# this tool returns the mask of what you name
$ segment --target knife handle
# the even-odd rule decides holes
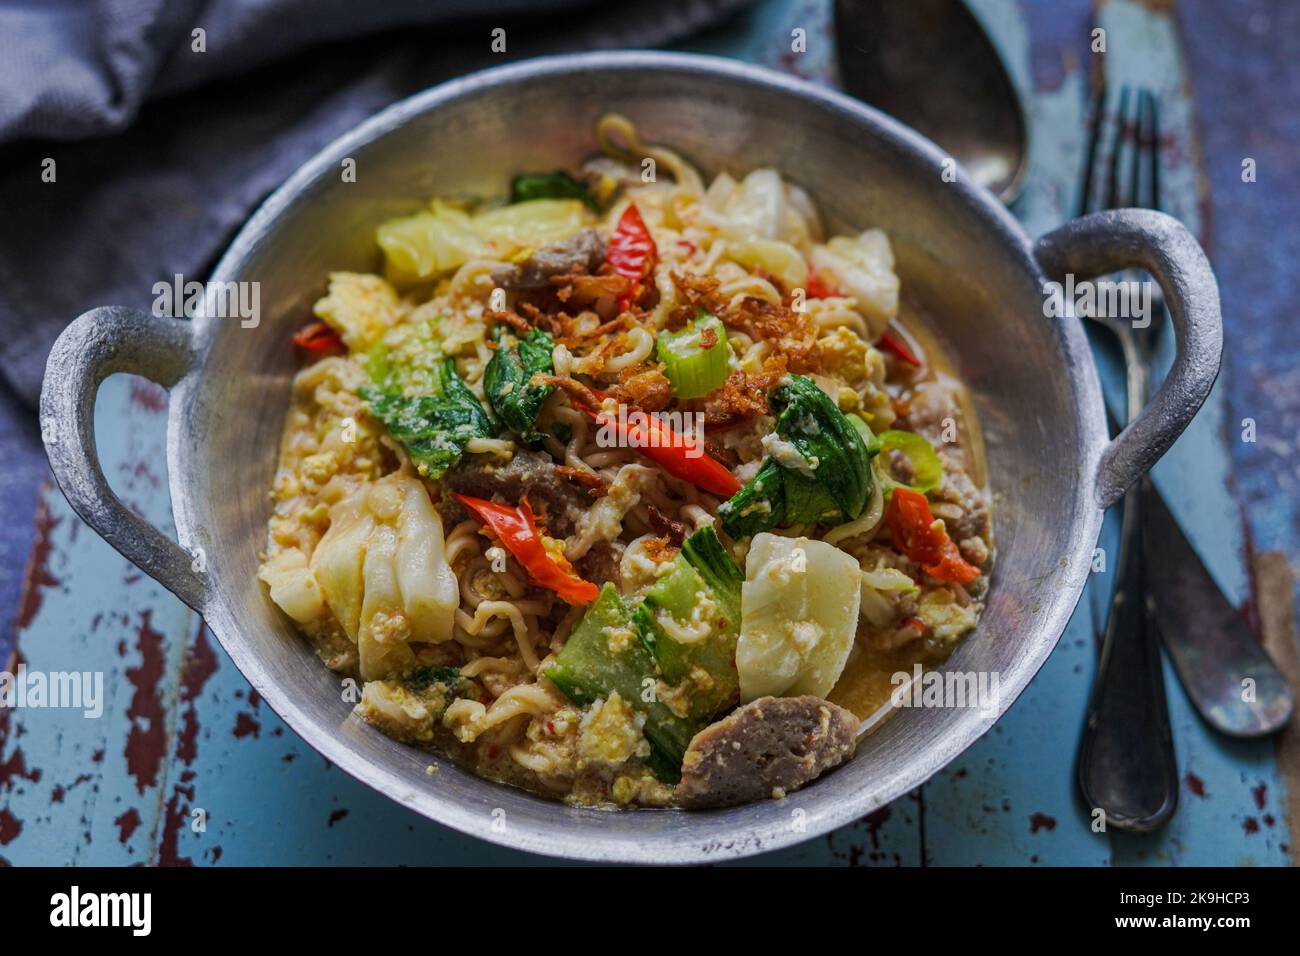
[[[1141,537],[1143,480],[1125,493],[1116,588],[1111,604],[1098,669],[1087,710],[1078,759],[1078,782],[1089,809],[1103,809],[1108,827],[1141,832],[1157,829],[1168,821],[1177,807],[1179,783],[1165,693],[1159,637],[1155,620],[1144,599],[1146,575]]]

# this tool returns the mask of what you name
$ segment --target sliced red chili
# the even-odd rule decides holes
[[[614,429],[624,443],[657,463],[673,476],[720,497],[729,498],[743,488],[741,482],[725,467],[702,450],[695,451],[685,437],[652,415],[645,415],[646,426],[642,426],[626,421],[620,422],[617,416],[596,412],[594,417],[598,424],[607,424]]]
[[[821,281],[810,264],[805,285],[805,291],[808,298],[817,299],[843,297],[843,294]]]
[[[887,329],[878,340],[878,345],[884,350],[889,352],[904,361],[916,367],[920,367],[922,362],[912,351],[902,338],[893,332]]]
[[[493,531],[501,542],[525,569],[533,583],[553,591],[569,604],[588,604],[600,595],[597,586],[580,578],[570,568],[562,566],[546,549],[537,526],[535,516],[526,498],[517,507],[454,493],[454,498],[481,518]]]
[[[939,580],[968,584],[980,576],[980,570],[962,557],[958,548],[945,531],[937,527],[927,499],[924,495],[903,486],[896,486],[892,492],[885,517],[895,548],[920,565],[927,574]]]
[[[634,281],[629,289],[618,298],[619,310],[625,310],[639,296],[644,280],[651,272],[657,259],[657,247],[651,234],[635,204],[629,204],[619,220],[608,244],[607,259],[616,273]]]
[[[655,416],[643,412],[645,427],[626,419],[620,421],[619,416],[607,413],[589,403],[592,398],[603,403],[605,396],[601,391],[584,387],[589,396],[580,395],[575,387],[568,392],[571,403],[601,425],[606,425],[614,430],[623,446],[632,447],[661,466],[671,475],[718,496],[729,498],[741,489],[742,484],[726,467]]]
[[[344,345],[337,332],[323,321],[316,321],[300,329],[293,337],[293,343],[300,348],[313,353],[323,353],[344,349]]]

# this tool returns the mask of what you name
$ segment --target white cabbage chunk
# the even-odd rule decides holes
[[[503,258],[555,244],[569,238],[591,223],[590,212],[581,201],[574,199],[536,199],[491,209],[476,215],[473,220],[474,228],[488,244],[495,257]]]
[[[488,209],[473,215],[438,200],[432,202],[429,210],[385,222],[377,229],[377,240],[385,256],[385,275],[396,285],[407,286],[436,279],[477,258],[512,259],[567,239],[592,222],[593,218],[582,201],[570,199],[538,199]]]
[[[807,250],[821,231],[809,199],[802,191],[784,182],[779,173],[772,169],[758,169],[751,172],[738,183],[726,174],[719,175],[706,191],[703,201],[713,220],[731,240],[741,243],[751,240],[779,240],[799,250]],[[802,274],[796,284],[802,284]]]
[[[467,213],[435,199],[429,210],[385,222],[377,229],[377,240],[385,256],[385,271],[389,280],[399,285],[408,285],[432,279],[459,267],[469,260],[488,254],[487,245]]]
[[[742,622],[735,656],[743,703],[764,696],[828,695],[842,672],[855,638],[859,612],[861,571],[855,559],[826,542],[761,533],[753,538],[746,562],[746,579],[742,587]]]
[[[729,250],[730,257],[736,262],[752,270],[762,269],[782,282],[787,289],[804,288],[807,278],[807,265],[800,251],[788,242],[771,239],[751,239],[733,245]]]
[[[320,618],[327,611],[324,598],[305,554],[297,548],[288,548],[268,559],[259,569],[259,578],[268,585],[271,599],[291,618],[299,624],[307,624]]]
[[[899,602],[904,595],[918,591],[919,587],[912,578],[898,568],[878,567],[871,571],[864,570],[862,577],[860,612],[862,619],[872,627],[880,629],[890,626],[894,620]]]
[[[833,237],[823,246],[815,247],[810,256],[816,273],[856,301],[858,309],[867,320],[872,339],[878,337],[898,311],[900,282],[894,271],[895,260],[888,236],[881,229],[869,229],[855,237],[841,236]]]
[[[414,660],[409,643],[439,643],[450,639],[459,598],[457,579],[446,559],[442,524],[420,481],[407,475],[395,474],[356,488],[330,508],[330,527],[313,553],[311,566],[327,604],[349,638],[357,644],[362,678],[369,680],[396,674]]]
[[[412,631],[419,641],[441,643],[451,639],[454,613],[459,603],[458,581],[446,558],[443,530],[440,518],[422,485],[414,480],[407,482],[399,516],[396,561],[398,583]]]
[[[390,284],[379,276],[346,272],[330,273],[327,294],[314,304],[314,314],[333,328],[351,351],[366,351],[401,319],[401,304],[396,292]]]

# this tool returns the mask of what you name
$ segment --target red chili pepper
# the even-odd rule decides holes
[[[616,273],[634,281],[631,288],[618,299],[619,310],[624,310],[639,296],[643,280],[650,274],[657,258],[657,246],[635,204],[629,204],[621,217],[609,241],[607,259]]]
[[[295,345],[307,351],[315,353],[323,353],[344,348],[343,343],[337,332],[323,321],[316,321],[304,327],[292,338]]]
[[[682,435],[652,415],[644,412],[645,427],[627,420],[620,421],[619,416],[606,413],[575,392],[569,392],[570,403],[601,425],[607,425],[615,431],[624,446],[634,448],[661,466],[671,475],[718,496],[729,498],[741,489],[742,485],[728,469],[701,449],[694,456],[686,453],[697,451]],[[606,395],[595,388],[584,387],[597,401],[604,402]]]
[[[588,604],[600,595],[597,586],[580,578],[570,568],[562,567],[546,549],[537,526],[535,516],[526,498],[518,508],[456,493],[452,493],[455,499],[478,515],[495,533],[502,543],[525,569],[534,584],[550,589],[570,604]]]
[[[727,468],[700,449],[694,457],[687,454],[691,449],[685,437],[652,415],[645,415],[646,425],[642,427],[627,421],[620,422],[617,416],[594,410],[589,410],[597,424],[607,424],[617,432],[621,440],[658,464],[671,475],[720,497],[729,498],[742,489],[742,484]]]
[[[902,360],[916,367],[921,367],[921,361],[901,338],[891,331],[887,329],[881,336],[878,343],[883,349],[893,354]]]
[[[819,299],[828,298],[843,297],[843,294],[822,282],[816,274],[811,265],[809,265],[805,287],[805,291],[808,298]]]
[[[929,503],[924,495],[902,486],[893,489],[885,519],[896,548],[912,560],[918,562],[926,573],[939,580],[968,584],[980,576],[980,570],[965,560],[946,532],[936,527]]]

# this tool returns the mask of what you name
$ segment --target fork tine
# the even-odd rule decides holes
[[[1151,167],[1148,183],[1150,208],[1157,210],[1162,210],[1160,183],[1160,137],[1157,100],[1155,94],[1148,90],[1147,96],[1149,125],[1148,129]]]
[[[1091,98],[1089,130],[1083,169],[1083,178],[1077,205],[1077,215],[1082,216],[1091,211],[1094,186],[1094,175],[1097,159],[1101,130],[1103,125],[1106,100],[1106,84],[1103,77],[1096,87]]]
[[[1132,155],[1127,195],[1123,196],[1124,206],[1141,207],[1143,203],[1143,187],[1144,159],[1150,155],[1150,146],[1144,133],[1145,108],[1150,94],[1145,88],[1138,88],[1132,123]]]
[[[1124,203],[1120,194],[1120,164],[1124,146],[1130,88],[1125,84],[1121,89],[1114,124],[1114,133],[1110,154],[1105,203],[1106,208],[1113,209],[1122,207]]]

